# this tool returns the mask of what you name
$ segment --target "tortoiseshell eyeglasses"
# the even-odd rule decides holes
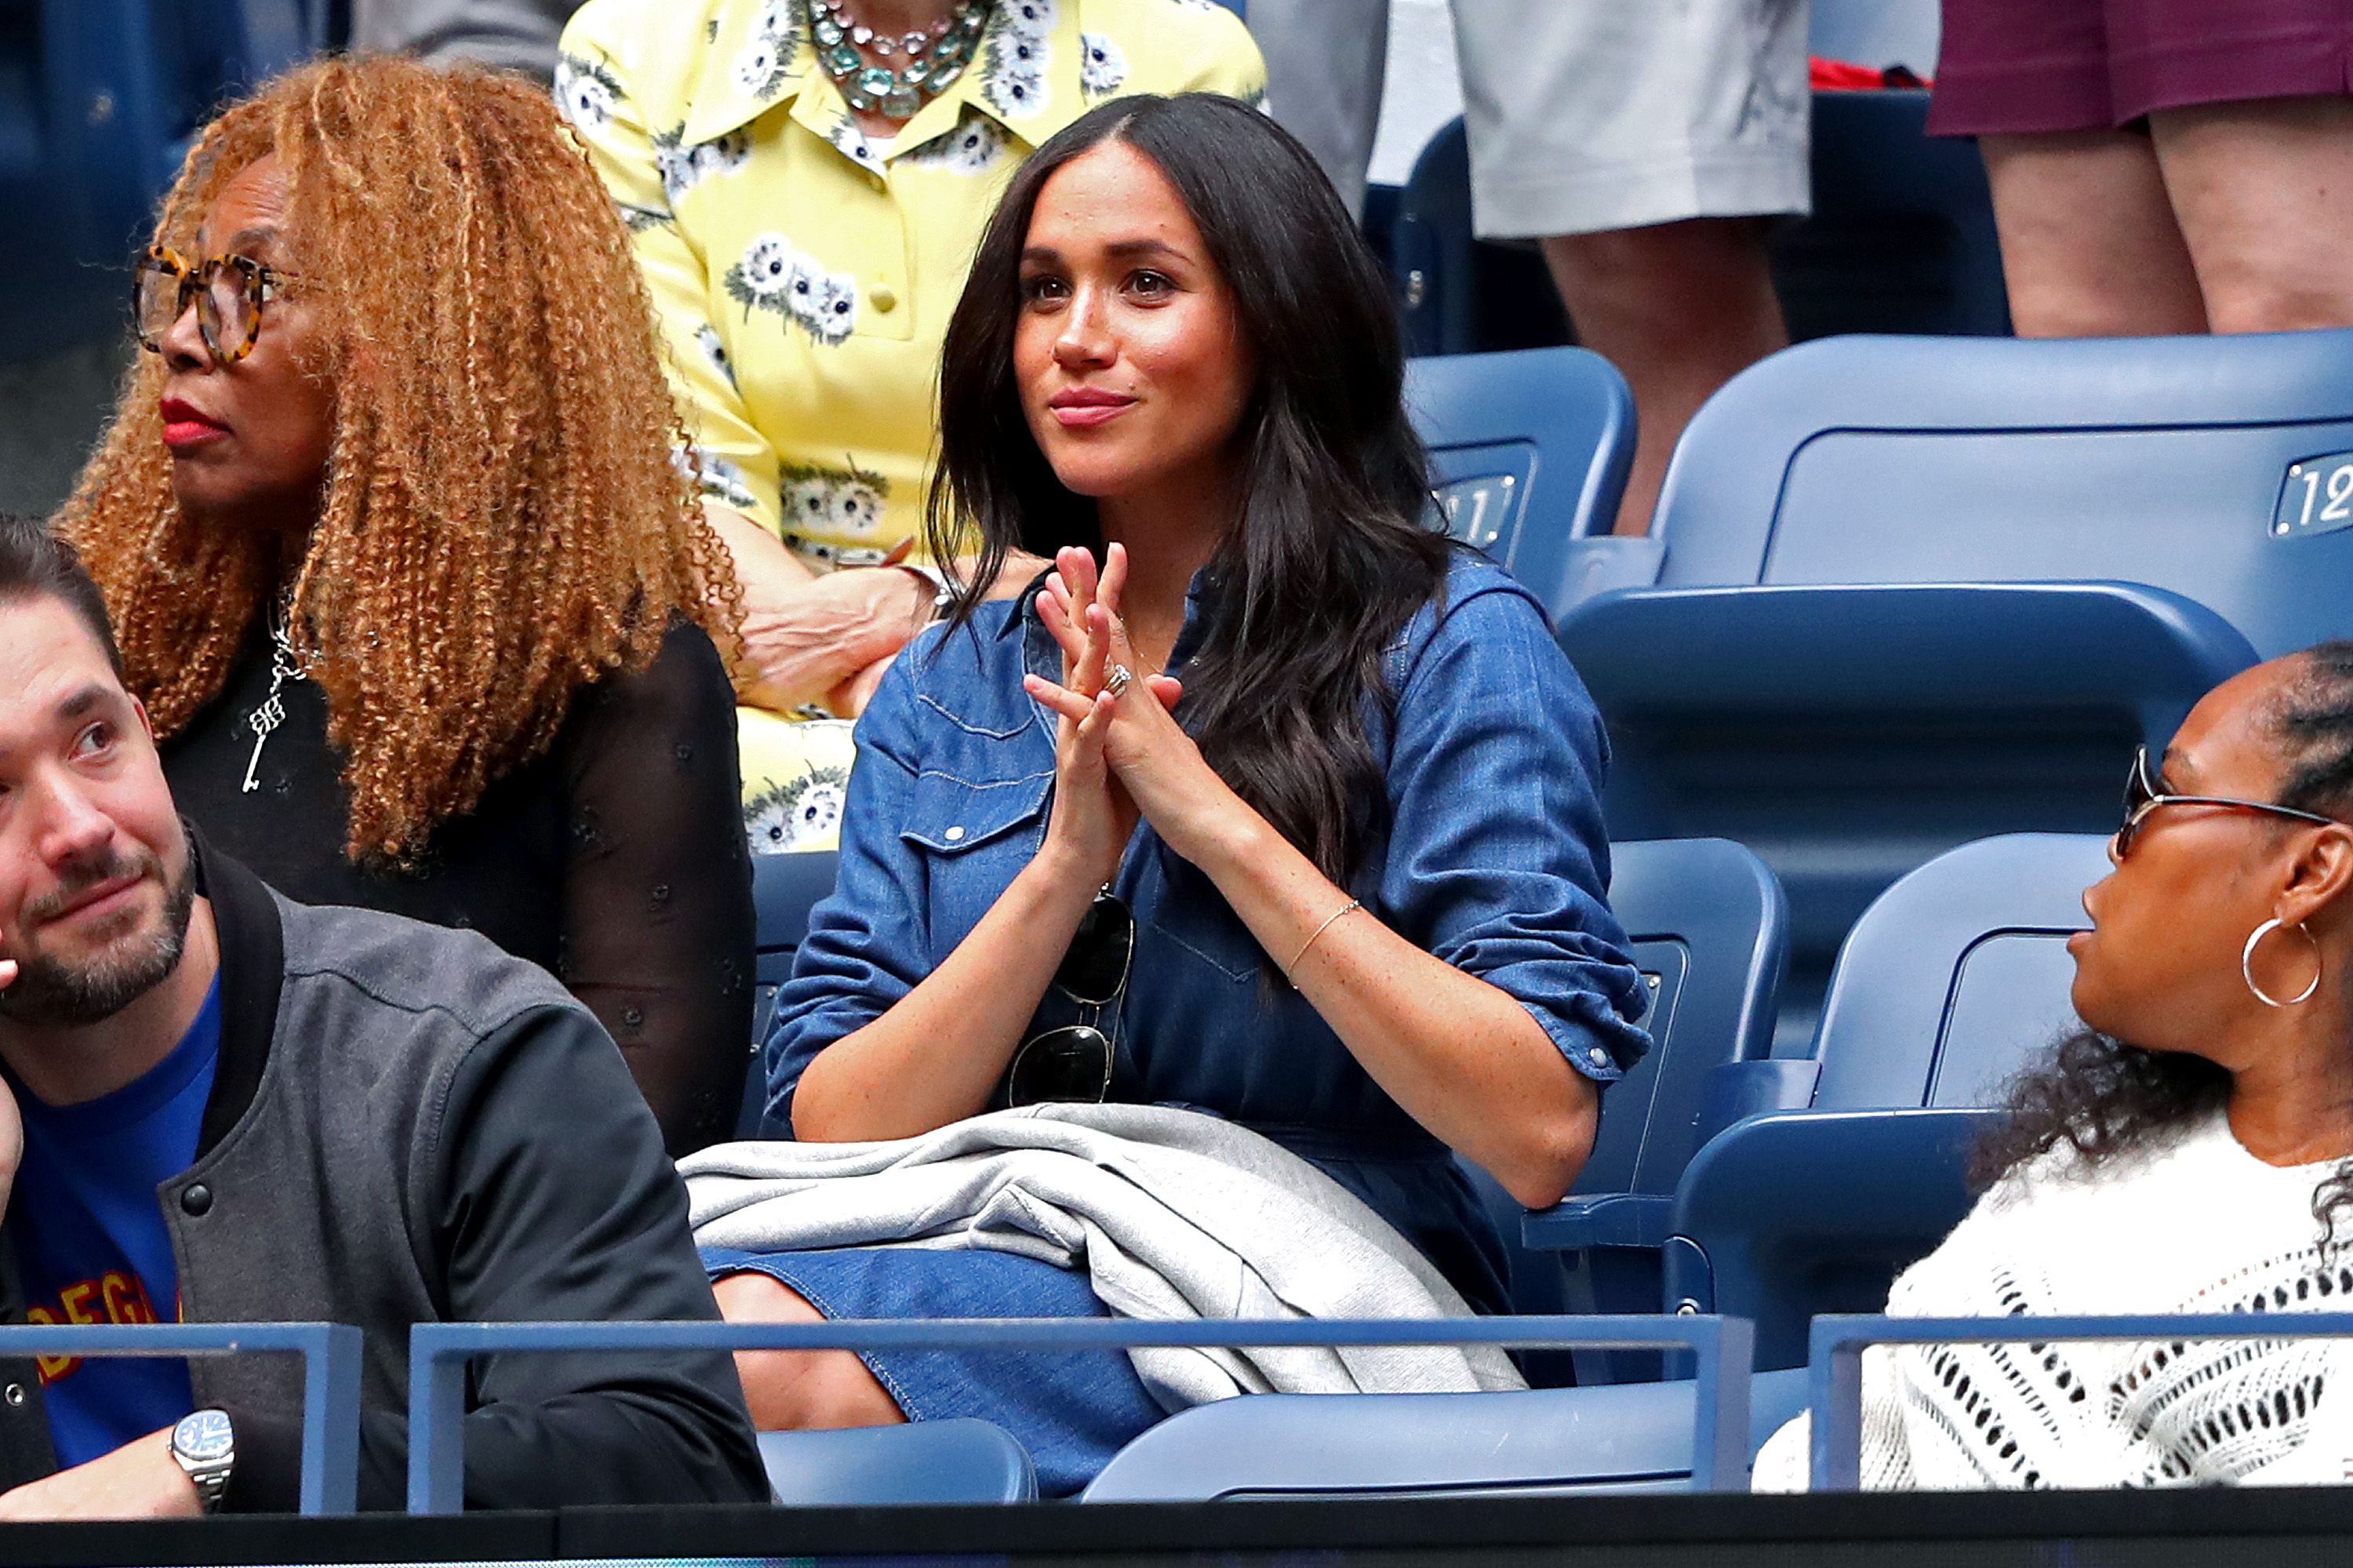
[[[134,320],[140,344],[149,351],[161,353],[162,340],[194,300],[200,333],[216,363],[226,366],[248,355],[259,338],[265,305],[279,296],[286,276],[248,257],[228,253],[193,264],[171,249],[152,246],[136,268],[133,295]]]

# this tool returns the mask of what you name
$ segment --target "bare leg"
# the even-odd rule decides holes
[[[760,1430],[810,1430],[901,1424],[907,1419],[888,1393],[855,1353],[845,1350],[739,1351],[734,1357],[754,1427]],[[722,1276],[712,1287],[723,1318],[730,1321],[822,1322],[822,1316],[804,1298],[765,1274],[745,1271]]]
[[[1702,217],[1642,228],[1545,238],[1542,249],[1581,343],[1608,358],[1626,376],[1637,405],[1638,445],[1615,529],[1622,535],[1646,532],[1671,453],[1685,425],[1703,402],[1735,374],[1788,343],[1768,269],[1763,219]]]
[[[2150,116],[2156,154],[2215,332],[2252,332],[2353,325],[2353,98],[2305,97],[2161,111]]]
[[[1980,138],[1990,183],[2014,329],[2025,337],[2139,335],[2205,333],[2206,308],[2149,140],[2126,132],[2096,130]]]

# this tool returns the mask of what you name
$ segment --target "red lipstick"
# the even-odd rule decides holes
[[[227,427],[208,417],[183,399],[166,397],[160,404],[160,413],[164,423],[164,440],[166,447],[175,453],[199,446],[228,433]]]

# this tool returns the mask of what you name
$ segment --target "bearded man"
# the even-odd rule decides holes
[[[716,1319],[716,1307],[687,1232],[685,1194],[617,1046],[558,981],[478,937],[371,912],[293,905],[202,843],[175,814],[143,709],[127,692],[102,599],[70,549],[34,522],[0,520],[0,1319],[55,1323],[326,1320],[364,1330],[360,1505],[396,1509],[405,1494],[407,1330],[426,1320]],[[294,1507],[300,1443],[300,1367],[290,1357],[236,1356],[199,1361],[46,1358],[0,1367],[0,1518],[131,1517]],[[765,1500],[767,1491],[731,1359],[700,1356],[487,1356],[474,1365],[465,1446],[467,1499],[473,1507]]]

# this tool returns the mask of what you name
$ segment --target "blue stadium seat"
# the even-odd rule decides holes
[[[1509,1245],[1514,1310],[1522,1313],[1651,1311],[1661,1296],[1659,1248],[1666,1239],[1672,1195],[1684,1166],[1711,1130],[1717,1105],[1719,1068],[1764,1057],[1770,1042],[1787,945],[1788,908],[1776,877],[1751,852],[1725,840],[1694,840],[1613,844],[1610,903],[1632,941],[1634,957],[1652,991],[1644,1023],[1654,1038],[1651,1052],[1606,1094],[1596,1144],[1570,1198],[1547,1211],[1525,1212],[1485,1173],[1469,1167]],[[1567,1383],[1570,1357],[1577,1383],[1632,1381],[1658,1375],[1655,1351],[1525,1351],[1525,1369],[1539,1386]]]
[[[1667,546],[1658,585],[1668,588],[2126,580],[2170,590],[2220,612],[2266,658],[2347,630],[2342,606],[2353,583],[2353,330],[2203,337],[2068,340],[1853,338],[1800,345],[1756,366],[1727,385],[1691,422],[1667,474],[1656,530]]]
[[[1656,589],[1603,593],[1564,616],[1561,634],[1620,743],[1609,804],[1617,831],[1641,835],[1724,834],[1751,844],[1782,874],[1793,905],[1793,1048],[1843,927],[1894,875],[1950,844],[1999,832],[2105,830],[2132,745],[2164,741],[2190,700],[2248,662],[2344,632],[2353,557],[2353,331],[2210,338],[2051,341],[1862,337],[1802,345],[1737,376],[1692,421],[1668,474],[1657,531],[1665,556]]]
[[[12,312],[0,336],[0,362],[35,358],[106,332],[125,318],[130,263],[148,228],[154,203],[174,176],[192,135],[223,101],[306,57],[324,23],[319,6],[296,0],[0,0],[0,205],[41,215],[42,308]]]
[[[756,958],[754,1021],[750,1047],[751,1060],[735,1135],[741,1139],[759,1137],[766,1091],[760,1053],[772,1022],[777,991],[790,976],[794,954],[807,932],[809,915],[815,905],[833,890],[839,856],[832,852],[754,855],[753,869]]]
[[[1694,1438],[1693,1384],[1684,1383],[1485,1394],[1359,1395],[1252,1395],[1189,1409],[1150,1429],[1122,1450],[1082,1495],[1085,1502],[1201,1501],[1335,1495],[1543,1496],[1688,1490]],[[1751,1452],[1805,1404],[1805,1372],[1801,1369],[1762,1374],[1750,1380]]]
[[[1604,802],[1616,832],[1646,836],[1721,835],[1748,844],[1781,876],[1792,905],[1791,960],[1776,1054],[1802,1054],[1839,941],[1869,902],[1905,872],[1958,842],[2010,831],[2104,832],[2114,828],[2124,775],[2136,745],[2161,747],[2201,694],[2255,661],[2248,641],[2213,611],[2167,591],[2117,583],[1634,590],[1605,593],[1564,618],[1559,637],[1609,723],[1616,756]]]
[[[969,1417],[912,1423],[897,1426],[757,1434],[761,1455],[776,1502],[792,1507],[1016,1503],[1037,1499],[1036,1472],[1030,1456],[1012,1436],[986,1421]]]
[[[1810,1107],[1745,1119],[1712,1139],[1693,1160],[1678,1190],[1666,1263],[1667,1302],[1672,1309],[1733,1313],[1756,1321],[1757,1365],[1789,1368],[1806,1361],[1808,1319],[1818,1311],[1878,1311],[1894,1273],[1931,1248],[1968,1209],[1967,1152],[1986,1128],[2005,1081],[2061,1033],[2077,1025],[2069,998],[2074,968],[2064,940],[2085,925],[2080,895],[2109,870],[2103,835],[2011,834],[1968,844],[1932,860],[1894,885],[1859,920],[1841,954],[1820,1025],[1811,1085],[1774,1062],[1790,1105]]]
[[[1435,487],[1451,531],[1505,566],[1556,614],[1579,598],[1630,580],[1648,581],[1656,566],[1629,567],[1623,552],[1584,554],[1577,542],[1592,534],[1608,535],[1617,512],[1635,444],[1635,410],[1624,379],[1607,361],[1583,349],[1563,347],[1417,360],[1409,363],[1405,398],[1430,453]],[[1613,575],[1597,578],[1596,567]]]
[[[1773,260],[1775,281],[1793,340],[1862,332],[2004,334],[2010,331],[2006,290],[1985,174],[1974,143],[1925,135],[1928,93],[1915,90],[1816,92],[1810,118],[1813,213],[1776,233]],[[1420,153],[1399,198],[1390,247],[1409,348],[1415,355],[1448,355],[1567,343],[1574,335],[1542,258],[1531,245],[1480,241],[1473,237],[1467,135],[1460,118],[1440,129]]]

